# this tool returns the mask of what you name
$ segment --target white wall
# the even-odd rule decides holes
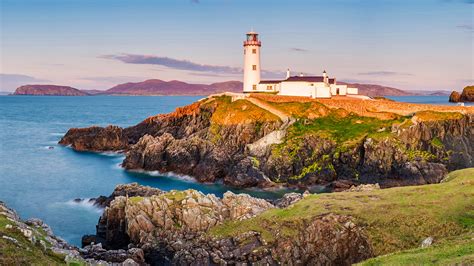
[[[331,96],[330,87],[316,87],[316,94],[314,98],[331,98]]]
[[[348,89],[347,87],[347,94],[355,95],[358,94],[358,88],[349,87]]]
[[[339,85],[331,84],[331,93],[333,96],[337,95],[346,95],[347,93],[347,85]],[[339,94],[337,92],[338,88],[339,90]]]
[[[299,96],[312,97],[314,94],[314,87],[309,85],[311,84],[307,82],[282,82],[280,86],[280,90],[279,95],[295,96]]]
[[[255,91],[252,86],[256,85],[258,91],[258,85],[260,81],[260,46],[254,44],[250,45],[244,45],[244,75],[243,92],[251,92]],[[256,70],[253,70],[253,65],[256,65]],[[255,48],[256,53],[252,53]]]
[[[278,83],[271,83],[267,84],[263,83],[259,83],[257,87],[257,92],[278,92],[280,88],[280,84]],[[269,86],[271,86],[271,89],[268,89]]]
[[[330,87],[326,86],[321,82],[311,83],[313,82],[282,82],[280,88],[279,95],[294,96],[300,96],[316,98],[331,98]]]

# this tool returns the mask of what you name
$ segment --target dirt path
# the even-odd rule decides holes
[[[279,117],[283,122],[287,122],[290,121],[290,117],[288,115],[274,107],[265,102],[258,99],[251,97],[246,98],[246,100],[247,100],[261,108],[266,110]]]

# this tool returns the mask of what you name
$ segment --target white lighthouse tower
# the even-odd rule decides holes
[[[251,31],[246,34],[246,39],[243,44],[244,48],[244,71],[243,92],[250,92],[258,90],[258,85],[260,81],[260,51],[261,43],[258,38],[258,33]]]

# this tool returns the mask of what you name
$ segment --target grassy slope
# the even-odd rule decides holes
[[[279,118],[275,115],[261,108],[246,100],[239,100],[232,102],[231,97],[225,96],[220,97],[214,97],[216,104],[217,102],[218,107],[211,117],[211,123],[217,125],[235,125],[243,123],[262,122],[275,121],[279,121]]]
[[[14,223],[8,220],[4,215],[0,214],[0,265],[63,265],[65,264],[63,255],[55,254],[50,249],[44,250],[39,243],[35,244],[31,243],[18,229],[14,228],[7,229],[6,224],[14,225]],[[34,233],[38,239],[44,240],[44,234],[46,233],[34,230]],[[20,247],[8,240],[3,238],[3,236],[11,237],[17,240],[21,246]]]
[[[352,216],[357,224],[366,228],[367,232],[375,251],[376,256],[418,247],[423,239],[431,235],[437,241],[463,235],[470,234],[474,231],[474,168],[452,172],[449,176],[449,182],[422,186],[400,187],[368,192],[347,192],[312,195],[286,209],[273,209],[249,220],[228,222],[212,229],[210,234],[218,236],[230,236],[251,230],[261,232],[264,238],[271,243],[277,235],[285,235],[290,236],[296,232],[294,228],[305,220],[318,215],[328,213],[338,213]]]

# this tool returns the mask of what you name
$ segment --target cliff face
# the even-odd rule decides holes
[[[328,214],[306,219],[294,227],[295,233],[293,237],[281,236],[274,241],[268,242],[257,232],[249,230],[232,237],[215,237],[207,233],[211,229],[226,222],[243,221],[277,207],[262,199],[257,199],[244,194],[225,193],[222,199],[218,198],[211,194],[206,195],[194,190],[186,190],[163,193],[148,197],[116,197],[102,215],[98,228],[105,227],[106,246],[115,248],[136,247],[144,250],[146,262],[156,265],[167,263],[182,265],[196,265],[254,263],[275,264],[279,262],[284,264],[297,262],[302,265],[313,264],[329,264],[348,265],[373,256],[372,248],[362,228],[355,225],[350,217],[342,215]],[[122,246],[109,246],[121,242]]]
[[[343,180],[346,184],[379,183],[383,186],[391,186],[432,183],[439,182],[448,171],[473,166],[474,147],[473,114],[468,114],[421,111],[412,116],[400,116],[395,114],[373,113],[385,119],[362,116],[339,109],[330,109],[321,104],[304,102],[284,103],[269,103],[293,116],[292,121],[284,123],[278,117],[246,100],[230,101],[230,97],[219,97],[201,101],[177,110],[173,113],[149,118],[135,126],[123,129],[115,127],[79,129],[71,129],[59,143],[81,150],[127,150],[123,166],[127,169],[155,170],[195,176],[200,182],[214,182],[220,180],[227,184],[240,187],[258,186],[263,187],[286,185],[308,188],[314,185],[327,185],[338,186]]]
[[[20,87],[15,90],[14,95],[36,95],[41,96],[39,95],[58,96],[85,96],[90,95],[84,92],[74,88],[68,86],[46,85],[25,85]]]
[[[452,92],[449,99],[450,102],[474,102],[474,86],[468,86],[464,88],[461,94],[455,91]]]

